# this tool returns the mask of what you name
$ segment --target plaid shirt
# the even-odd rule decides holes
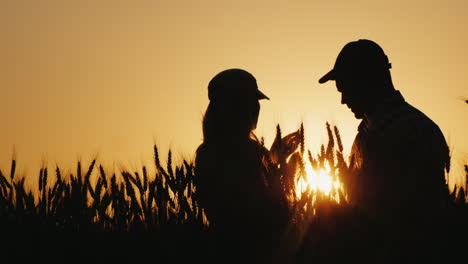
[[[358,133],[352,146],[350,165],[357,173],[348,181],[350,197],[354,203],[368,209],[376,210],[393,208],[400,211],[403,207],[413,208],[416,203],[419,207],[426,205],[433,207],[442,203],[444,198],[445,182],[445,170],[449,165],[449,151],[444,136],[439,128],[433,121],[420,111],[406,102],[399,91],[395,91],[392,95],[384,99],[379,105],[375,112],[368,116],[364,117],[358,129]]]

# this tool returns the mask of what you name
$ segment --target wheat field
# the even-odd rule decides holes
[[[166,262],[196,262],[204,259],[215,242],[210,231],[209,221],[197,199],[197,188],[194,184],[194,163],[185,160],[179,164],[173,164],[172,153],[168,151],[166,164],[160,163],[160,151],[155,144],[153,157],[155,173],[150,175],[145,165],[138,171],[122,170],[118,173],[109,174],[94,159],[88,165],[78,161],[73,173],[64,176],[61,168],[41,168],[37,176],[17,177],[16,172],[16,160],[12,160],[9,173],[0,169],[0,225],[2,245],[0,249],[5,259],[25,259],[49,261],[81,260],[86,261],[129,261],[150,260]],[[346,184],[346,177],[350,172],[338,128],[327,123],[328,144],[321,146],[321,151],[316,155],[305,149],[303,125],[300,130],[302,138],[299,150],[287,161],[281,156],[278,163],[283,164],[282,174],[285,192],[292,210],[289,243],[295,246],[294,254],[298,263],[318,261],[333,262],[331,256],[340,256],[338,260],[343,261],[351,254],[357,254],[356,237],[365,236],[367,220],[356,212],[347,202],[346,185],[341,188],[331,188],[327,194],[321,189],[304,188],[298,191],[300,181],[307,171],[306,164],[312,169],[318,171],[325,168],[341,182]],[[451,235],[447,238],[447,258],[467,256],[460,249],[466,246],[466,236],[468,213],[466,186],[453,189],[447,193],[450,203]],[[27,188],[25,184],[25,177],[36,177],[37,185]],[[277,126],[277,136],[281,137],[281,128]],[[465,168],[468,185],[468,164]],[[362,250],[367,245],[359,245]]]

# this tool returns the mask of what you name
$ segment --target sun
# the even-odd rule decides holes
[[[343,184],[340,180],[338,169],[333,173],[329,164],[327,160],[324,165],[324,168],[318,169],[314,169],[308,159],[304,157],[305,165],[305,169],[302,175],[298,175],[296,185],[296,193],[297,197],[301,197],[303,193],[308,192],[320,192],[331,199],[339,203],[340,203],[340,197],[339,192],[343,192],[344,190]]]

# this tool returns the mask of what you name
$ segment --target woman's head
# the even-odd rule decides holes
[[[231,139],[244,139],[249,137],[252,130],[256,128],[260,109],[259,100],[269,98],[261,92],[258,88],[256,80],[253,75],[246,71],[241,69],[229,69],[219,73],[210,80],[208,87],[208,95],[210,102],[204,117],[203,124],[204,139],[207,140],[221,138],[229,137]]]
[[[233,68],[234,69],[225,70],[219,73],[210,80],[208,87],[208,96],[210,101],[230,101],[234,99],[233,97],[238,100],[247,99],[254,99],[258,100],[265,99],[270,99],[258,89],[257,83],[255,77],[250,73],[242,69]]]

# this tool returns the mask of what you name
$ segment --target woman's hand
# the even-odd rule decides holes
[[[277,137],[273,143],[270,149],[270,154],[272,161],[276,163],[279,162],[279,161],[281,157],[285,159],[287,158],[293,153],[297,150],[301,141],[301,135],[300,130],[299,130],[289,134],[281,139]]]

